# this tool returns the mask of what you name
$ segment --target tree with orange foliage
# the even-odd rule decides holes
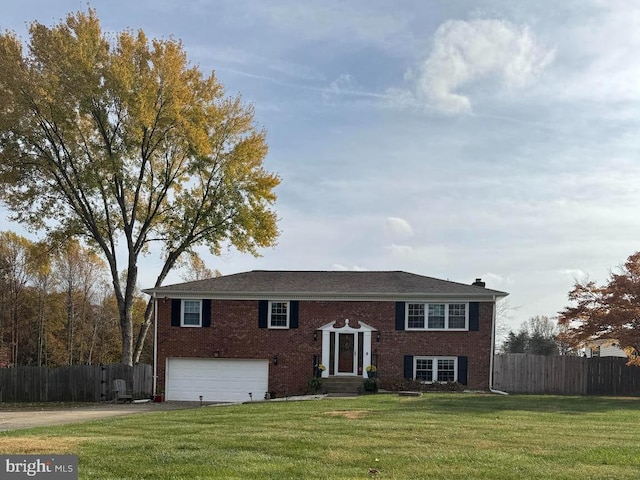
[[[592,281],[577,282],[568,297],[574,305],[567,307],[559,314],[558,323],[563,329],[560,336],[564,342],[576,346],[592,340],[605,339],[617,340],[619,346],[629,354],[629,364],[640,365],[640,284],[640,251],[628,257],[624,265],[620,267],[618,273],[611,273],[608,283],[600,287]]]

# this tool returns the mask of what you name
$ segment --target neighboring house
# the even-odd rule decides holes
[[[377,366],[381,387],[409,378],[429,382],[457,381],[471,389],[489,390],[495,326],[495,302],[508,293],[487,289],[479,279],[471,285],[442,280],[399,271],[371,272],[325,271],[253,271],[144,290],[156,300],[156,370],[158,391],[163,391],[167,400],[239,401],[264,398],[266,394],[280,396],[304,393],[319,364],[326,366],[321,376],[366,378],[368,364]]]
[[[627,358],[628,356],[624,350],[620,348],[617,340],[611,339],[601,339],[590,341],[584,345],[584,350],[586,358],[611,357],[616,357]]]

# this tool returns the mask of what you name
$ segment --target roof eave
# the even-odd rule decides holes
[[[168,298],[201,298],[227,300],[256,300],[269,299],[278,300],[282,299],[291,300],[322,301],[342,301],[346,300],[357,301],[392,301],[434,299],[445,300],[443,299],[474,301],[491,301],[508,296],[508,293],[496,291],[470,294],[466,293],[448,293],[444,292],[436,293],[388,293],[366,292],[348,293],[338,292],[223,292],[150,289],[144,289],[143,293]]]

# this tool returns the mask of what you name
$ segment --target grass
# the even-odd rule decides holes
[[[400,397],[393,395],[374,395],[355,398],[297,402],[275,402],[152,413],[95,422],[4,433],[0,435],[0,453],[78,453],[80,478],[115,479],[355,479],[359,478],[402,479],[637,479],[640,471],[640,437],[637,427],[640,423],[640,402],[634,398],[528,396],[499,396],[475,394],[428,394],[421,397]]]

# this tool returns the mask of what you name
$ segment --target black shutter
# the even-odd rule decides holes
[[[458,356],[458,382],[463,385],[467,385],[468,356]]]
[[[269,302],[266,300],[260,300],[259,303],[259,315],[258,324],[259,328],[267,328],[268,316],[268,312]]]
[[[479,302],[469,302],[469,331],[479,331]]]
[[[294,328],[298,328],[299,322],[299,301],[291,301],[289,302],[290,310],[289,327],[293,329]]]
[[[404,378],[407,379],[413,379],[414,375],[413,368],[413,359],[414,357],[410,355],[405,355],[404,358]]]
[[[181,322],[180,323],[181,313],[181,299],[171,299],[171,326],[175,326],[179,327]]]
[[[204,299],[202,302],[202,326],[205,327],[210,327],[211,325],[211,300],[209,299]]]
[[[395,313],[395,330],[405,330],[405,302],[396,302]]]

